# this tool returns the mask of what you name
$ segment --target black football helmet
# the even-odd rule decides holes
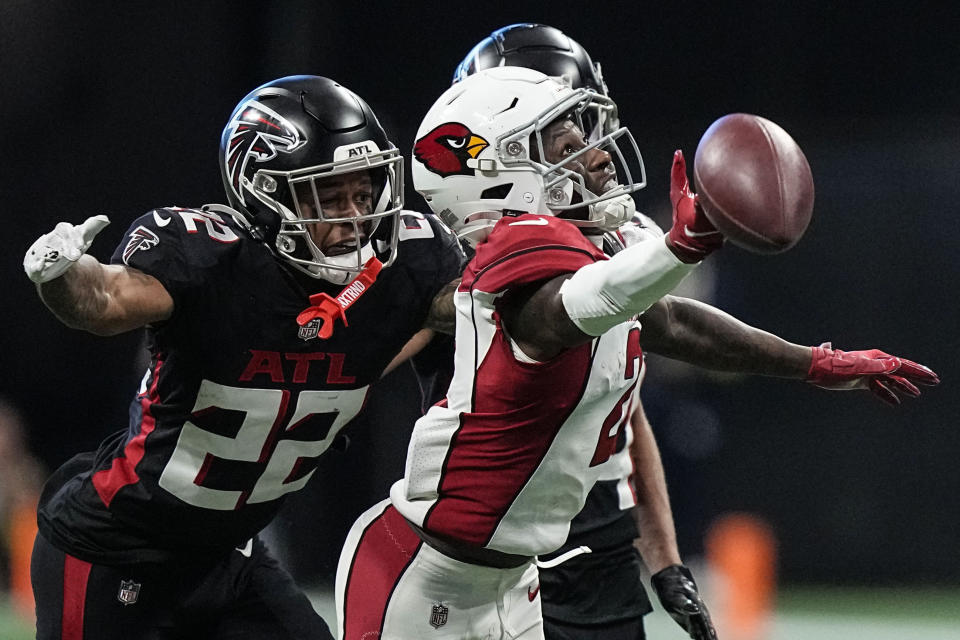
[[[576,112],[566,115],[575,120],[591,146],[597,146],[609,152],[617,174],[626,178],[631,187],[629,192],[608,198],[603,194],[591,194],[583,184],[574,184],[574,195],[566,213],[557,213],[584,227],[610,228],[629,219],[635,211],[635,204],[631,194],[646,185],[645,167],[637,145],[625,127],[621,127],[616,103],[610,97],[600,67],[580,44],[554,27],[536,23],[518,23],[498,29],[475,45],[455,69],[453,76],[454,85],[479,72],[501,67],[524,67],[544,74],[576,91],[589,95]],[[621,146],[610,144],[625,133],[630,144]],[[592,202],[585,214],[581,203]]]
[[[604,96],[608,96],[608,89],[602,75],[600,63],[593,61],[586,50],[577,42],[558,29],[547,25],[535,23],[518,23],[498,29],[475,45],[454,71],[453,82],[458,82],[470,75],[488,68],[506,66],[519,66],[533,69],[558,80],[574,89],[586,88]],[[597,138],[601,133],[601,128],[615,129],[620,125],[616,112],[607,111],[596,114],[584,113],[584,120],[590,131],[585,132]]]
[[[220,145],[221,174],[230,206],[237,212],[236,218],[256,238],[268,244],[277,254],[305,274],[342,284],[361,271],[366,261],[376,253],[387,267],[397,255],[398,214],[403,204],[403,157],[389,140],[369,105],[352,91],[325,77],[300,75],[281,78],[262,85],[243,98],[233,112],[223,132]],[[374,189],[370,214],[347,218],[325,217],[317,193],[317,181],[326,177],[361,171],[368,171]],[[327,257],[309,234],[309,224],[333,223],[354,225],[354,236],[360,243],[355,251]],[[307,217],[302,212],[313,210]]]
[[[498,66],[520,66],[533,69],[552,77],[561,78],[574,89],[587,88],[606,96],[607,89],[602,76],[600,64],[592,61],[588,53],[581,45],[558,29],[547,25],[532,23],[518,23],[498,29],[482,40],[470,51],[454,72],[453,82],[457,82],[477,71]]]

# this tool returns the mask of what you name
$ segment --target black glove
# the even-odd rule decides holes
[[[694,640],[718,640],[708,611],[700,595],[692,575],[687,567],[680,565],[672,565],[653,575],[651,582],[663,607],[670,615],[689,635]]]

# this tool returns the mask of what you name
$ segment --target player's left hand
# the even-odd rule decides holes
[[[60,276],[75,263],[89,248],[97,234],[110,223],[106,215],[97,215],[89,218],[79,225],[63,222],[58,223],[52,231],[41,236],[33,243],[24,256],[23,265],[26,275],[37,284],[48,282]]]
[[[812,361],[807,377],[807,381],[823,388],[834,390],[868,389],[883,401],[892,405],[899,405],[901,400],[897,393],[916,398],[921,394],[916,385],[937,385],[940,381],[936,373],[927,367],[906,359],[888,354],[876,349],[848,352],[832,349],[832,344],[828,342],[812,349]]]
[[[651,583],[662,605],[667,612],[689,635],[694,640],[717,640],[717,635],[712,623],[709,612],[700,595],[697,586],[689,569],[682,565],[671,565],[653,575]]]

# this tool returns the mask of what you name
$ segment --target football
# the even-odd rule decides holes
[[[695,188],[704,211],[710,221],[734,244],[755,253],[774,254],[786,251],[799,241],[810,222],[814,201],[814,185],[810,167],[801,149],[789,134],[777,124],[760,116],[742,113],[734,113],[722,117],[711,124],[702,137],[696,150],[693,175]]]

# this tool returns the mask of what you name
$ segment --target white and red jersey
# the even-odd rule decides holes
[[[568,540],[559,549],[545,557],[548,559],[579,547],[608,548],[618,545],[629,544],[639,535],[631,511],[638,504],[634,481],[635,471],[630,451],[634,431],[631,427],[623,430],[615,451],[600,471],[601,475],[588,496],[584,509],[572,520]],[[603,234],[603,250],[606,255],[611,256],[626,248],[645,241],[663,241],[664,233],[652,219],[639,212],[616,232]]]
[[[549,216],[525,215],[501,219],[468,266],[455,299],[458,314],[455,371],[445,402],[433,407],[417,422],[409,444],[405,477],[391,489],[391,499],[400,513],[429,532],[448,539],[513,554],[536,555],[557,549],[566,539],[571,519],[581,510],[588,494],[613,451],[633,409],[643,361],[639,341],[639,322],[624,322],[591,342],[566,350],[548,362],[532,362],[513,347],[501,324],[497,302],[512,289],[572,272],[606,256],[567,221]]]

